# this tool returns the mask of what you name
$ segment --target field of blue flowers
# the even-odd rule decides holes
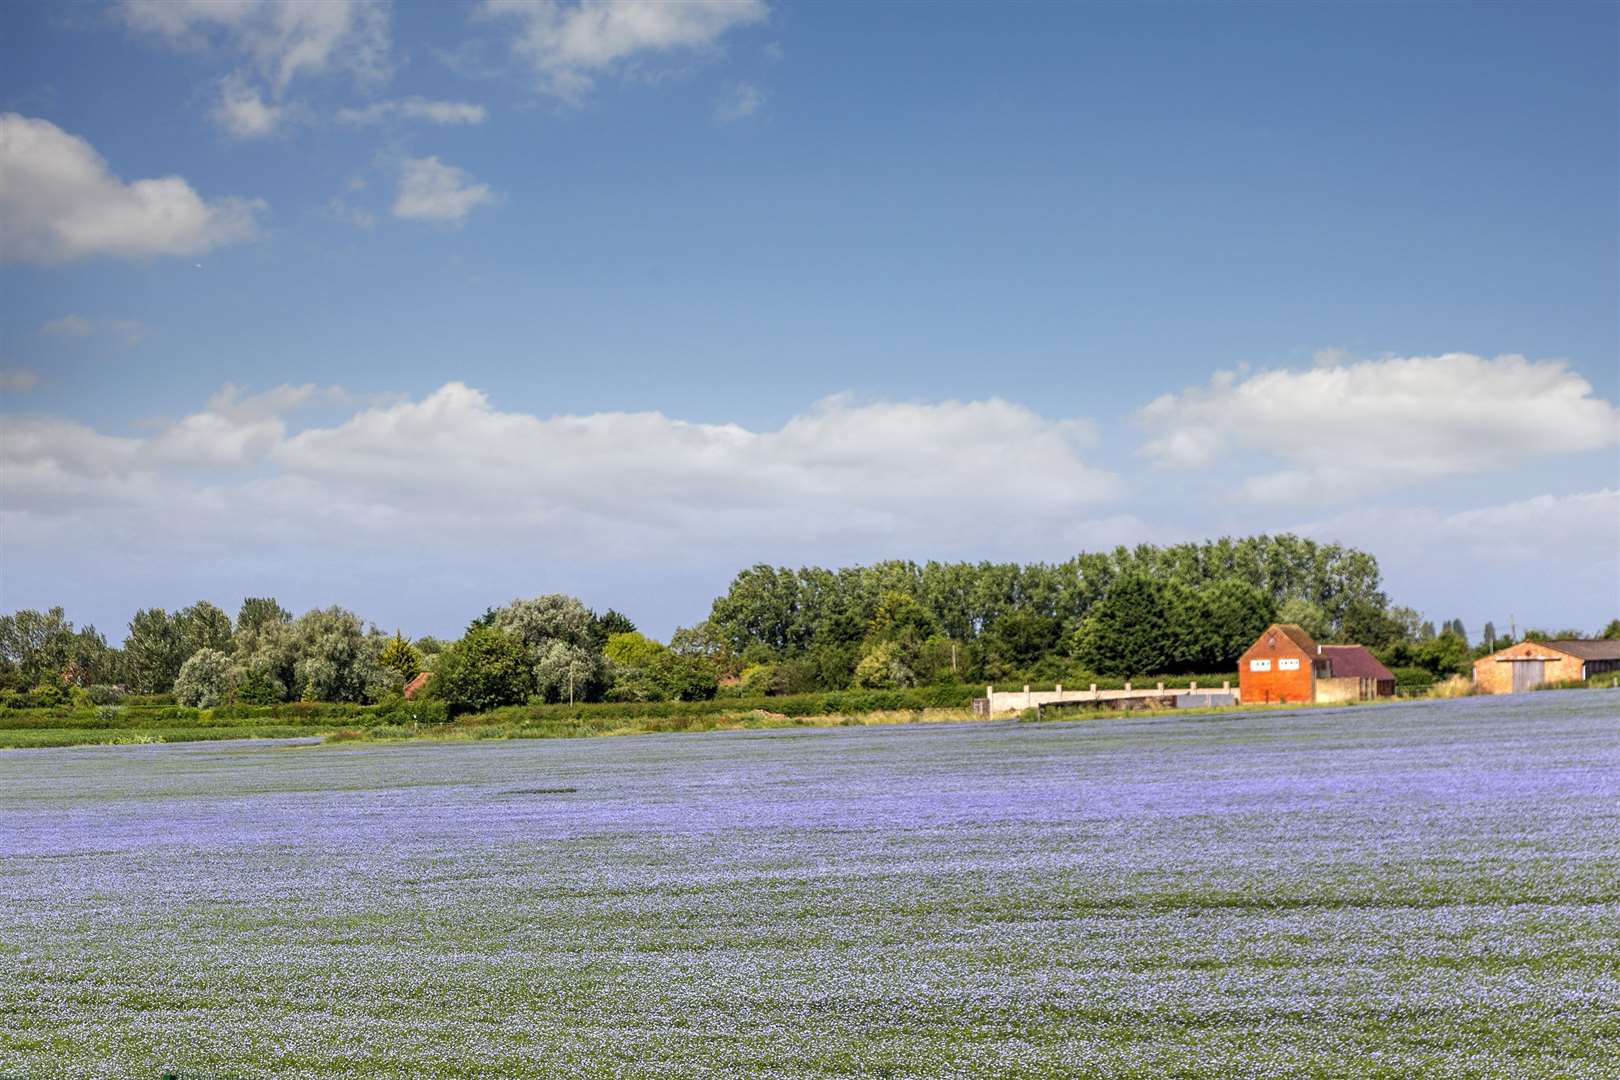
[[[495,1077],[1618,1076],[1620,1063],[1620,695],[1591,690],[1348,709],[1052,723],[837,728],[576,740],[328,745],[253,742],[0,751],[0,1077],[157,1077],[165,1066],[183,1077]]]

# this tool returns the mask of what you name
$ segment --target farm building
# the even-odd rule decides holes
[[[1303,628],[1294,624],[1272,624],[1241,657],[1239,663],[1240,700],[1245,704],[1261,702],[1314,702],[1317,671],[1319,663],[1325,670],[1325,662],[1318,658],[1319,647]]]
[[[1317,677],[1316,701],[1367,700],[1378,697],[1391,697],[1395,695],[1396,683],[1395,675],[1362,645],[1319,645],[1320,654],[1329,661],[1327,677]]]
[[[1620,672],[1620,640],[1556,640],[1552,641],[1524,641],[1474,661],[1474,680],[1478,688],[1488,693],[1499,694],[1522,692],[1546,682],[1583,680],[1605,672]]]
[[[1240,700],[1245,703],[1297,703],[1354,701],[1394,695],[1395,676],[1360,645],[1319,646],[1298,624],[1272,624],[1239,659]]]

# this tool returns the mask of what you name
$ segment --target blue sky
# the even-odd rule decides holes
[[[1380,557],[1393,595],[1438,619],[1597,626],[1620,611],[1617,12],[1608,5],[1026,5],[647,4],[278,6],[242,3],[11,5],[0,12],[0,110],[7,114],[0,250],[1,607],[59,603],[116,635],[135,607],[273,593],[294,608],[338,601],[388,626],[447,634],[489,603],[555,589],[626,610],[656,634],[695,620],[741,564],[878,558],[1061,558],[1083,548],[1287,529],[1364,546]]]

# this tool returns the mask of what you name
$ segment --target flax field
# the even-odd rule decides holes
[[[1008,722],[652,735],[605,739],[326,745],[265,741],[0,751],[0,1077],[550,1078],[555,1077],[1620,1077],[1620,693],[1575,691],[1326,710],[1031,723]]]

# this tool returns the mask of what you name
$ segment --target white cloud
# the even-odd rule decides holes
[[[324,395],[313,387],[287,387],[252,397],[227,386],[205,409],[141,438],[120,438],[63,420],[25,419],[6,426],[0,448],[0,501],[9,520],[41,543],[116,515],[132,537],[157,520],[186,520],[190,538],[228,544],[273,519],[307,537],[385,545],[406,529],[415,543],[490,546],[592,558],[608,555],[666,558],[704,552],[719,544],[865,540],[892,549],[992,539],[1009,529],[1069,532],[1092,507],[1119,494],[1118,478],[1087,465],[1080,454],[1093,435],[1084,422],[1049,420],[1006,401],[899,404],[830,399],[773,430],[679,421],[654,412],[545,417],[497,410],[481,392],[453,382],[422,399],[366,408],[338,423],[289,433],[286,416]],[[1010,516],[981,512],[984,492],[1017,512]],[[1127,519],[1099,523],[1112,536],[1135,528]],[[156,529],[144,543],[158,544],[171,530]]]
[[[374,82],[387,76],[390,65],[390,36],[387,6],[370,0],[326,0],[282,3],[275,0],[124,0],[122,10],[127,23],[138,31],[157,36],[172,45],[185,48],[221,47],[242,57],[278,98],[296,77],[341,72],[361,82]]]
[[[233,74],[222,81],[220,100],[213,113],[216,123],[232,136],[243,140],[267,137],[276,133],[286,116],[287,108],[267,103],[258,91],[239,76]]]
[[[577,100],[592,87],[595,76],[616,70],[640,55],[709,47],[730,29],[763,21],[769,12],[764,0],[689,0],[680,4],[653,0],[580,0],[576,3],[520,0],[486,0],[479,10],[484,17],[514,21],[517,27],[511,48],[535,69],[542,91],[567,100]]]
[[[256,215],[266,207],[262,201],[228,197],[207,202],[179,175],[124,183],[108,169],[107,164],[85,139],[69,134],[47,121],[9,113],[0,116],[0,223],[6,238],[0,249],[0,260],[19,262],[57,263],[95,256],[137,258],[170,255],[193,255],[256,237]]]
[[[86,338],[98,333],[106,333],[126,347],[132,347],[150,335],[150,329],[138,320],[113,319],[101,324],[76,314],[70,314],[48,322],[41,326],[38,332],[40,336],[57,337]]]
[[[37,374],[31,370],[20,368],[0,370],[0,393],[9,394],[21,394],[31,392],[38,384],[39,380]]]
[[[1442,619],[1473,612],[1472,632],[1488,618],[1505,632],[1510,616],[1517,616],[1520,630],[1537,623],[1552,631],[1586,619],[1593,631],[1613,615],[1620,600],[1620,489],[1602,489],[1561,495],[1549,494],[1447,513],[1429,507],[1359,506],[1352,512],[1296,527],[1302,534],[1349,543],[1377,554],[1391,595],[1399,603],[1422,597],[1431,618]]]
[[[1321,499],[1347,498],[1392,486],[1502,467],[1532,457],[1593,451],[1620,443],[1620,409],[1595,395],[1591,384],[1561,361],[1531,361],[1516,354],[1489,359],[1467,354],[1354,361],[1332,351],[1321,354],[1310,371],[1220,372],[1206,386],[1160,397],[1137,413],[1137,422],[1152,435],[1142,452],[1163,467],[1206,468],[1236,448],[1280,460],[1287,468],[1247,479],[1243,494],[1259,502],[1310,496]]]
[[[497,202],[498,198],[486,184],[474,183],[464,170],[441,162],[435,155],[426,158],[408,159],[402,165],[399,189],[391,211],[396,217],[459,226],[475,208]]]
[[[722,123],[731,122],[754,115],[764,104],[765,96],[759,88],[747,83],[736,84],[716,105],[714,113],[715,120]]]
[[[38,332],[41,336],[52,337],[87,337],[95,331],[91,321],[77,314],[69,314],[48,322],[41,326]]]
[[[376,102],[363,108],[347,108],[338,110],[336,117],[339,122],[356,126],[375,124],[394,117],[446,125],[464,124],[475,125],[484,123],[487,118],[487,110],[483,105],[463,102],[429,100],[418,97]]]

